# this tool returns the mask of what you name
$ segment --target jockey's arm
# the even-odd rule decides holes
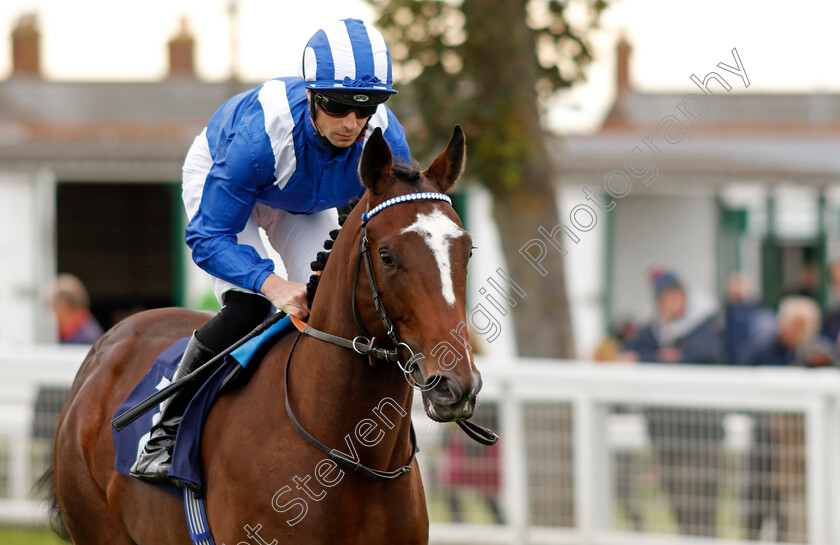
[[[267,176],[262,174],[259,163],[253,150],[251,135],[245,126],[241,125],[228,147],[224,157],[215,161],[206,178],[199,207],[186,229],[186,241],[191,249],[194,262],[208,274],[254,292],[259,291],[267,276],[274,271],[274,262],[264,258],[251,246],[238,243],[237,236],[244,228],[255,206],[260,185]]]

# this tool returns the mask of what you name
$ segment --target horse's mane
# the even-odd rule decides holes
[[[346,206],[346,212],[340,215],[338,219],[339,229],[334,230],[329,233],[330,238],[325,241],[323,245],[325,251],[319,251],[316,256],[316,260],[311,262],[311,268],[314,273],[310,278],[306,286],[308,306],[311,308],[318,285],[321,277],[319,273],[324,270],[335,241],[348,216],[358,203],[361,198],[355,198]],[[392,167],[391,172],[396,178],[409,183],[414,186],[418,185],[421,178],[421,172],[416,164],[397,163]]]
[[[307,293],[307,305],[311,308],[317,288],[321,278],[320,273],[324,270],[335,241],[349,214],[353,210],[360,200],[360,198],[355,198],[347,205],[345,213],[339,215],[338,221],[339,225],[339,229],[332,230],[329,234],[329,238],[323,243],[324,251],[317,252],[316,259],[310,263],[311,270],[316,274],[311,275],[306,287]]]

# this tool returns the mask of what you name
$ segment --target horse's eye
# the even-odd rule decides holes
[[[472,258],[473,256],[474,251],[478,248],[474,246],[471,246],[470,251],[469,258]]]
[[[396,261],[390,251],[385,249],[380,249],[379,254],[380,258],[383,264],[388,267],[396,267]]]

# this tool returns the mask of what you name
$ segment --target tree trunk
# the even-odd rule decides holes
[[[468,124],[470,169],[494,195],[494,211],[510,276],[527,293],[514,309],[514,321],[519,355],[535,357],[574,357],[574,348],[561,253],[545,240],[544,276],[519,252],[531,239],[540,238],[539,226],[550,233],[559,223],[552,168],[545,141],[547,136],[541,125],[535,83],[538,78],[535,32],[527,25],[527,0],[489,3],[485,0],[463,0],[462,9],[466,17],[465,28],[469,37],[463,48],[466,60],[465,73],[476,83]]]
[[[550,233],[559,220],[554,191],[549,186],[545,192],[534,193],[521,190],[514,195],[510,194],[495,196],[493,212],[498,227],[507,268],[505,272],[521,287],[525,294],[513,309],[514,327],[519,355],[529,357],[574,357],[574,339],[569,308],[562,254],[539,234],[538,228],[542,227]],[[545,268],[546,276],[542,275],[532,263],[519,251],[533,239],[541,239],[548,251],[539,265]]]

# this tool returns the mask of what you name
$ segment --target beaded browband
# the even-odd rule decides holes
[[[428,192],[423,192],[421,193],[414,193],[395,197],[383,202],[375,207],[371,210],[362,214],[362,223],[365,224],[374,216],[386,208],[392,205],[403,202],[418,200],[438,200],[447,202],[451,205],[451,199],[446,195],[442,193]]]

